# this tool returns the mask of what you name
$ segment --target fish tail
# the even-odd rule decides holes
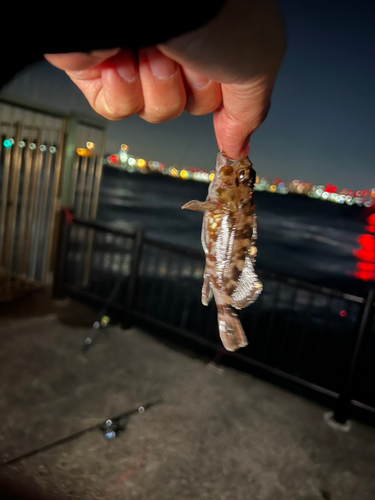
[[[225,348],[229,351],[234,351],[239,348],[244,347],[248,344],[247,339],[239,319],[237,315],[230,307],[226,306],[222,306],[218,308],[218,320],[220,337]]]

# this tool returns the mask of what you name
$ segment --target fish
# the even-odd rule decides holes
[[[241,323],[235,310],[240,310],[254,303],[264,288],[254,269],[257,252],[257,220],[253,195],[256,173],[249,158],[230,159],[223,150],[217,154],[214,178],[210,184],[206,201],[192,200],[182,206],[182,209],[204,212],[201,236],[202,245],[205,255],[205,265],[201,298],[203,305],[207,306],[213,296],[217,307],[219,334],[225,350],[233,351],[246,346],[248,342]]]

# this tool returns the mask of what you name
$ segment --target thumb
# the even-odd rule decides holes
[[[273,85],[267,81],[261,80],[260,81],[240,84],[222,84],[222,105],[218,110],[214,112],[214,128],[219,149],[223,151],[231,158],[235,159],[242,158],[248,155],[250,136],[265,119],[267,115],[270,105],[270,98]]]

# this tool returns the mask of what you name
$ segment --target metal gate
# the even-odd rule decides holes
[[[0,301],[10,300],[33,288],[50,284],[52,280],[52,271],[55,255],[58,229],[56,221],[59,216],[61,204],[75,206],[77,213],[88,218],[95,218],[100,184],[105,133],[104,125],[75,115],[67,116],[5,99],[0,97],[0,129],[1,133],[0,152]],[[83,151],[87,151],[86,156],[82,156]]]

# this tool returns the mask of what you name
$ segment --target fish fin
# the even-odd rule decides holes
[[[255,272],[250,256],[246,254],[245,258],[244,267],[238,280],[237,286],[231,296],[231,306],[237,309],[242,309],[253,303],[259,296],[263,288],[263,286]]]
[[[239,319],[236,313],[227,306],[218,307],[218,321],[220,337],[223,344],[226,350],[230,351],[234,351],[241,347],[245,347],[248,343],[246,337]]]
[[[195,200],[191,200],[193,201],[188,202],[181,207],[182,209],[186,209],[194,211],[200,211],[213,210],[217,208],[215,203],[207,201],[203,202]]]
[[[213,291],[210,285],[209,279],[209,275],[205,272],[204,273],[204,279],[202,289],[201,300],[203,305],[208,306],[209,303],[212,298],[213,294]]]

